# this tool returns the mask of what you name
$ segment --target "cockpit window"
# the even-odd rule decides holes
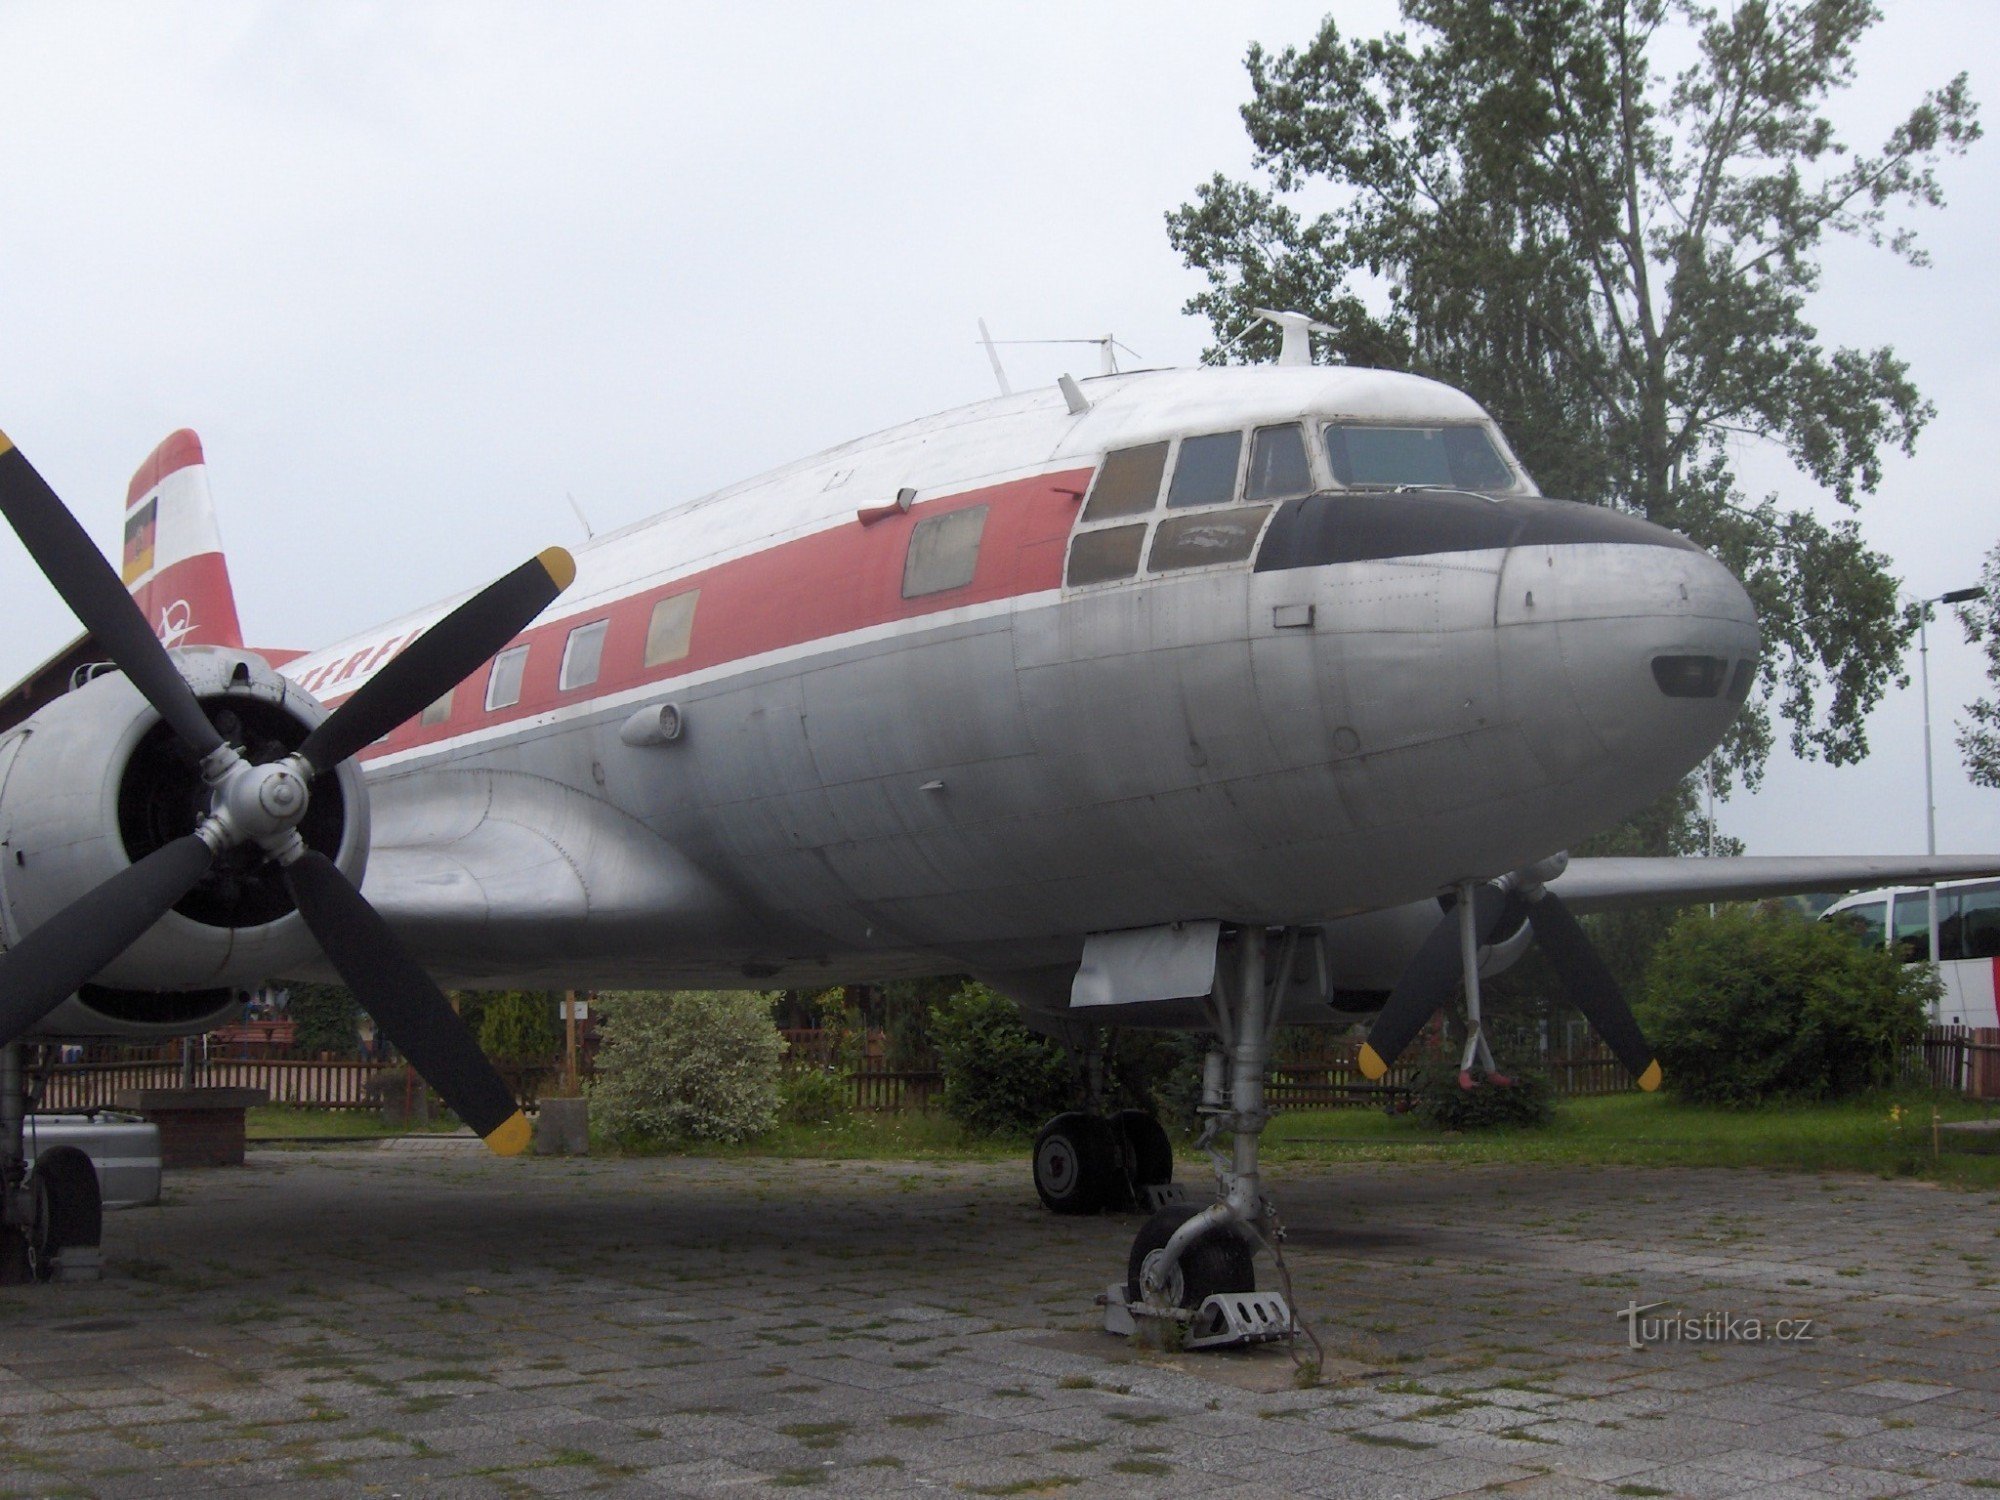
[[[1153,508],[1158,497],[1169,445],[1165,440],[1140,446],[1109,452],[1099,470],[1081,518],[1086,522],[1146,512]]]
[[[1329,424],[1325,429],[1325,444],[1331,472],[1338,483],[1348,487],[1427,486],[1493,492],[1512,490],[1515,478],[1482,428],[1472,425],[1418,427],[1365,424]]]
[[[1167,499],[1168,508],[1174,508],[1227,504],[1234,498],[1242,435],[1234,431],[1184,438],[1181,442]]]
[[[1130,578],[1136,574],[1147,528],[1143,523],[1078,533],[1072,539],[1065,582],[1072,587]]]
[[[1313,486],[1301,428],[1295,423],[1257,429],[1253,435],[1245,494],[1247,500],[1277,500],[1308,494]]]
[[[1149,571],[1158,573],[1222,563],[1239,562],[1248,557],[1271,509],[1269,505],[1173,517],[1161,521],[1154,534],[1149,560]]]

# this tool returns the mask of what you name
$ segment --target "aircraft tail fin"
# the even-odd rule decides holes
[[[205,459],[199,438],[192,430],[182,429],[169,435],[140,466],[129,485],[124,521],[121,577],[160,639],[166,646],[201,645],[241,648],[243,641],[206,475]]]

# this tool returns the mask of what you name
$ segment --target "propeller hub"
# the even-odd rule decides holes
[[[305,780],[289,759],[253,765],[242,762],[217,791],[215,815],[228,831],[233,842],[251,841],[268,847],[287,842],[308,809],[310,797]]]

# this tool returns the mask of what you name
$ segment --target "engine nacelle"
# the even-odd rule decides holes
[[[9,946],[79,897],[146,855],[193,830],[210,805],[195,759],[122,673],[107,672],[47,705],[0,740],[0,934]],[[318,952],[275,865],[252,843],[226,852],[192,892],[94,980],[107,991],[228,991],[294,969]],[[298,747],[327,714],[319,703],[251,652],[192,646],[173,652],[177,666],[217,726],[253,763],[276,760]],[[308,846],[332,859],[358,887],[368,848],[367,792],[352,760],[310,781],[310,807],[298,831]],[[42,1029],[64,1033],[60,1019],[87,998],[66,1003]]]

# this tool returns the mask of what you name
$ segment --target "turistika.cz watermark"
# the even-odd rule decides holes
[[[1677,1311],[1655,1312],[1669,1304],[1656,1302],[1648,1304],[1629,1303],[1614,1316],[1626,1324],[1628,1349],[1639,1350],[1655,1344],[1676,1343],[1751,1343],[1762,1342],[1801,1343],[1814,1341],[1814,1318],[1784,1318],[1770,1319],[1724,1311],[1693,1314]]]

